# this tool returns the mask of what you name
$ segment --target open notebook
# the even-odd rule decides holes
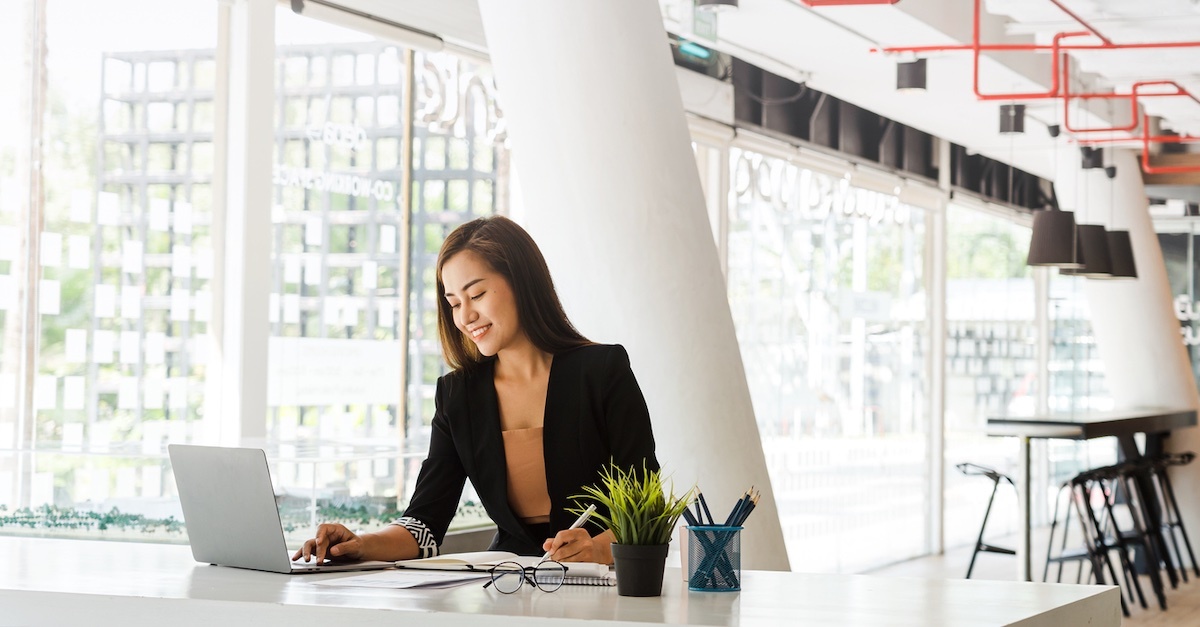
[[[511,561],[526,567],[534,566],[543,560],[540,556],[523,556],[501,551],[484,551],[478,552],[447,554],[422,559],[396,561],[396,567],[403,569],[460,571],[487,571],[501,562]],[[615,576],[605,564],[585,562],[566,562],[567,575],[563,583],[574,585],[593,585],[608,586],[615,585]]]

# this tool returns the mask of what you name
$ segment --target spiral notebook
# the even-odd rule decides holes
[[[592,576],[565,576],[563,584],[568,585],[603,586],[616,586],[616,577],[615,572],[609,572],[602,575]]]
[[[446,554],[424,559],[404,560],[396,562],[396,567],[402,569],[460,571],[486,571],[500,562],[512,561],[525,566],[533,566],[542,560],[538,556],[519,556],[512,553],[493,551],[467,553]],[[567,575],[564,579],[564,585],[613,586],[616,582],[615,573],[611,571],[607,565],[587,562],[569,562],[564,564],[567,568]]]

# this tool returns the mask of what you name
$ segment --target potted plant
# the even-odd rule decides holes
[[[633,468],[627,469],[611,464],[601,471],[600,486],[584,486],[581,494],[570,498],[595,501],[599,510],[591,517],[612,531],[614,538],[612,550],[617,577],[618,594],[624,596],[660,596],[666,556],[676,523],[691,501],[694,488],[677,497],[672,486],[669,492],[665,488],[660,470],[649,471],[645,466],[639,471]],[[573,513],[580,513],[585,509],[577,504]]]

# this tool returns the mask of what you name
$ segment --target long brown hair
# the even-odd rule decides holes
[[[578,332],[568,318],[556,293],[547,264],[536,244],[526,231],[513,221],[503,216],[491,216],[470,221],[456,228],[445,240],[439,253],[437,264],[438,331],[445,361],[454,370],[471,369],[485,360],[473,341],[456,327],[451,306],[446,299],[442,272],[444,264],[453,256],[463,251],[472,251],[508,281],[515,299],[519,324],[534,345],[541,350],[552,354],[592,343]]]

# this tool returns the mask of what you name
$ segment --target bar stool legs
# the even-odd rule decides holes
[[[974,476],[985,476],[992,480],[993,487],[981,525],[966,575],[967,580],[971,577],[976,560],[980,552],[986,552],[1010,555],[1016,555],[1016,550],[988,544],[983,541],[986,527],[999,485],[1002,480],[1015,488],[1015,484],[1011,478],[991,468],[971,463],[960,463],[955,466],[963,475]]]
[[[1161,500],[1164,510],[1163,521],[1163,528],[1169,537],[1173,546],[1183,580],[1187,583],[1187,568],[1183,562],[1183,558],[1175,531],[1182,537],[1195,575],[1200,579],[1200,564],[1198,564],[1179,512],[1178,506],[1168,472],[1169,466],[1181,466],[1189,464],[1195,459],[1195,454],[1190,452],[1174,455],[1168,454],[1154,460],[1154,475],[1164,496]]]

